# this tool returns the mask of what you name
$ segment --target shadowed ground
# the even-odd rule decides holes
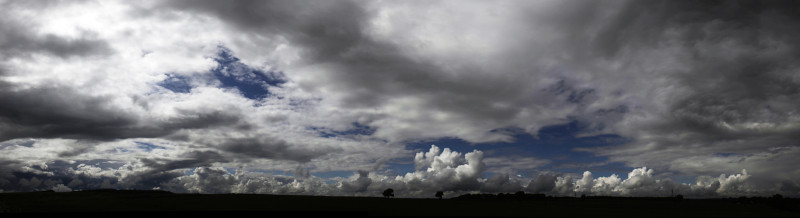
[[[719,199],[630,198],[592,197],[583,199],[579,198],[523,197],[509,195],[505,198],[488,195],[442,199],[383,198],[375,197],[345,197],[299,196],[243,194],[176,194],[158,191],[122,191],[104,190],[61,193],[50,192],[4,193],[0,194],[0,209],[6,213],[62,213],[66,212],[79,213],[171,213],[233,214],[245,212],[267,215],[332,215],[355,216],[421,216],[534,217],[541,216],[548,217],[557,216],[586,217],[590,216],[639,217],[674,217],[678,216],[721,217],[749,217],[780,216],[795,217],[800,216],[800,199],[747,198]]]

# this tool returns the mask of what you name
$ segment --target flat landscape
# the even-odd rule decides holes
[[[208,213],[212,214],[261,213],[265,215],[320,215],[363,216],[413,216],[429,217],[433,216],[512,217],[547,217],[558,216],[581,217],[585,216],[646,217],[800,217],[800,203],[799,199],[781,198],[742,198],[706,199],[594,197],[578,198],[564,198],[542,197],[534,195],[508,195],[504,197],[496,195],[465,196],[446,199],[355,197],[300,196],[292,195],[230,194],[180,194],[158,191],[124,191],[104,190],[102,191],[5,193],[0,194],[0,207],[3,213],[92,213],[96,214],[115,213]]]

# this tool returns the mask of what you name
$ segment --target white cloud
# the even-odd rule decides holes
[[[592,190],[595,185],[595,180],[591,172],[589,171],[585,171],[580,179],[575,182],[575,191],[577,192],[584,193],[592,191]]]

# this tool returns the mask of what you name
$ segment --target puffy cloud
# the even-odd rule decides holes
[[[741,174],[731,175],[725,178],[725,174],[721,174],[718,179],[720,186],[717,192],[726,193],[742,193],[747,191],[744,182],[751,176],[747,174],[746,169],[743,169]]]
[[[645,167],[637,168],[633,170],[628,174],[628,178],[623,181],[619,184],[623,190],[624,194],[634,194],[638,192],[642,192],[652,186],[657,184],[657,181],[653,177],[653,169],[648,169]],[[652,194],[651,192],[646,194]],[[616,181],[619,182],[619,180]]]
[[[437,191],[445,191],[450,196],[477,192],[490,193],[523,191],[561,196],[572,196],[576,194],[603,196],[666,196],[679,194],[695,198],[729,196],[762,196],[780,193],[790,197],[799,194],[789,186],[772,190],[756,189],[752,184],[752,178],[757,178],[744,169],[739,174],[697,177],[695,183],[677,183],[669,179],[658,179],[654,170],[644,167],[632,169],[624,179],[616,175],[595,177],[593,173],[585,171],[580,179],[575,180],[572,174],[557,176],[551,173],[541,173],[536,178],[528,179],[498,172],[488,178],[484,177],[485,169],[481,150],[463,154],[432,145],[430,149],[416,155],[432,159],[432,162],[418,161],[424,166],[413,172],[398,176],[393,176],[385,172],[360,170],[349,178],[322,178],[311,175],[308,170],[296,166],[292,176],[270,174],[239,168],[234,172],[228,168],[199,164],[191,164],[201,160],[187,159],[170,161],[165,159],[120,164],[112,161],[83,161],[67,162],[59,161],[40,164],[30,163],[11,171],[20,178],[16,180],[7,180],[2,184],[3,190],[75,190],[105,188],[128,189],[158,189],[176,192],[213,193],[250,193],[377,196],[386,188],[393,188],[399,197],[430,197]],[[205,153],[190,153],[180,157],[202,158]],[[527,186],[523,186],[523,181],[528,181]]]
[[[593,184],[595,184],[591,187],[591,191],[593,194],[606,195],[610,195],[614,192],[619,190],[619,186],[622,180],[615,174],[610,175],[612,176],[606,177],[599,177],[593,180]]]
[[[595,185],[595,181],[593,176],[591,172],[589,171],[585,171],[580,179],[575,182],[575,191],[577,192],[584,193],[589,192],[592,190]]]
[[[506,193],[520,191],[522,190],[522,186],[518,180],[511,179],[509,175],[504,173],[497,173],[492,176],[484,181],[482,187],[479,191],[490,193],[499,193],[497,192]]]
[[[226,169],[201,167],[194,170],[192,175],[180,178],[187,190],[191,192],[200,193],[230,193],[233,186],[237,182],[234,176],[227,172]]]
[[[358,176],[355,180],[351,181],[342,181],[341,183],[341,187],[342,191],[347,192],[363,192],[367,190],[368,186],[372,183],[372,179],[368,177],[370,176],[368,171],[359,170],[361,171],[358,171]]]
[[[483,152],[477,150],[467,153],[462,156],[461,152],[452,151],[448,148],[441,150],[437,146],[432,145],[428,152],[420,152],[415,155],[415,169],[420,169],[402,176],[397,176],[396,180],[401,181],[405,183],[405,187],[394,189],[397,190],[408,190],[418,192],[428,192],[440,190],[475,190],[481,187],[479,180],[486,164],[482,162],[483,158]]]
[[[557,193],[561,195],[566,195],[573,194],[577,193],[575,191],[573,180],[571,176],[567,176],[563,177],[557,177],[555,183],[555,193]]]
[[[560,183],[565,183],[565,179],[551,174],[544,173],[540,174],[535,178],[529,182],[525,189],[527,192],[538,193],[549,193],[558,187],[560,188],[565,185]],[[560,192],[560,189],[557,189],[556,192]],[[568,182],[571,183],[571,181]]]

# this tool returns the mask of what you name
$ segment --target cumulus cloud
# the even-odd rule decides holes
[[[341,187],[342,191],[349,192],[363,192],[367,190],[368,186],[372,183],[372,179],[368,177],[369,173],[368,171],[358,171],[358,177],[355,179],[351,181],[342,181],[341,183]]]
[[[210,166],[209,165],[192,168],[193,164],[183,165],[183,161],[170,162],[161,160],[161,164],[142,162],[152,170],[140,170],[130,164],[115,164],[109,161],[54,162],[30,166],[16,170],[17,180],[5,180],[2,187],[20,190],[57,190],[61,191],[103,188],[130,189],[157,189],[183,193],[250,193],[377,196],[387,188],[392,188],[399,197],[429,197],[438,190],[454,196],[467,193],[507,193],[521,191],[559,196],[572,196],[577,194],[593,196],[668,196],[680,194],[692,198],[771,195],[777,191],[788,196],[796,196],[796,190],[788,188],[782,190],[766,190],[754,188],[751,181],[755,177],[744,170],[737,174],[713,176],[697,176],[695,183],[677,183],[668,178],[659,178],[653,169],[645,167],[632,169],[625,179],[615,175],[597,177],[587,170],[578,180],[569,174],[561,175],[543,173],[530,180],[497,172],[486,179],[482,152],[477,150],[463,154],[433,145],[427,152],[419,152],[421,167],[410,173],[395,176],[377,171],[360,170],[350,178],[321,178],[310,174],[301,167],[297,167],[293,176],[268,174],[261,172]],[[204,154],[194,154],[190,157],[199,157]],[[427,157],[433,160],[426,162]]]
[[[559,178],[554,175],[544,173],[546,174],[540,174],[535,178],[529,182],[525,189],[527,192],[538,193],[549,193],[561,184],[557,184],[560,182]],[[563,184],[560,185],[563,186]]]
[[[433,144],[428,152],[420,152],[415,155],[415,172],[411,172],[401,176],[397,176],[395,180],[405,183],[405,187],[401,187],[394,190],[409,190],[415,192],[442,190],[474,190],[480,188],[480,183],[478,179],[482,177],[481,174],[485,168],[485,163],[482,162],[483,158],[483,152],[476,150],[462,155],[460,152],[452,151],[448,148],[441,149]]]

